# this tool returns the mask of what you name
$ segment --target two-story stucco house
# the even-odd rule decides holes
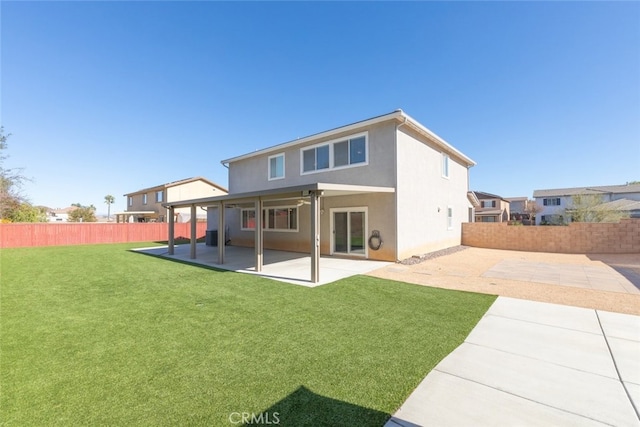
[[[209,228],[224,229],[231,245],[256,247],[256,270],[260,268],[262,248],[312,253],[312,264],[320,254],[391,261],[401,260],[410,256],[457,245],[461,243],[461,223],[469,221],[471,205],[467,197],[470,168],[476,163],[402,111],[398,110],[390,113],[221,161],[229,170],[229,195],[164,204],[171,209],[188,206],[208,206],[211,213]]]
[[[568,188],[555,189],[535,190],[533,196],[540,209],[540,213],[536,217],[536,225],[543,224],[558,224],[570,222],[570,217],[567,213],[567,209],[570,209],[572,205],[572,198],[577,195],[594,195],[598,196],[603,204],[609,204],[610,209],[615,210],[624,210],[629,212],[631,217],[635,217],[638,211],[635,202],[640,201],[640,184],[627,184],[623,185],[618,185]]]
[[[162,205],[164,203],[196,198],[227,194],[227,190],[219,185],[202,177],[195,177],[158,185],[125,194],[127,202],[127,211],[114,213],[117,222],[167,222],[167,208]],[[191,213],[188,208],[174,210],[175,221],[180,222],[190,221]],[[203,210],[201,215],[203,222],[206,218],[206,214]]]
[[[505,222],[509,220],[510,216],[510,205],[509,201],[497,195],[484,192],[475,191],[473,192],[479,202],[479,206],[475,208],[475,222]]]

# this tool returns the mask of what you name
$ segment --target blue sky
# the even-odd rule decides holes
[[[8,167],[25,167],[24,174],[34,180],[23,188],[32,203],[57,208],[75,203],[92,204],[105,213],[104,195],[111,194],[117,198],[111,212],[126,209],[123,194],[158,184],[200,175],[227,186],[227,172],[220,160],[385,113],[400,108],[478,163],[471,171],[471,188],[504,196],[532,196],[533,189],[620,184],[640,178],[640,2],[348,2],[1,2],[1,123],[10,134]]]

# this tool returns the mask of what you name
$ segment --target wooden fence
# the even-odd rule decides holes
[[[168,223],[17,223],[15,224],[0,224],[0,248],[71,245],[157,241],[168,241]],[[175,238],[189,238],[191,233],[191,223],[175,223]],[[196,223],[197,238],[205,237],[207,223]]]

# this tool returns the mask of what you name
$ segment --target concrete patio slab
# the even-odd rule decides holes
[[[484,426],[507,425],[597,425],[640,426],[640,416],[637,411],[640,390],[634,365],[640,356],[636,341],[606,335],[607,328],[600,327],[600,316],[611,333],[628,337],[640,317],[603,312],[587,309],[499,297],[463,343],[432,370],[387,423],[386,427],[402,425],[465,425]]]
[[[579,265],[546,263],[523,260],[506,259],[499,262],[483,273],[483,277],[488,277],[537,283],[560,285],[589,289],[594,289],[612,292],[630,293],[640,295],[640,290],[636,287],[623,275],[609,266],[599,266]]]
[[[629,340],[640,341],[640,316],[629,315],[627,314],[602,311],[598,311],[599,320],[606,335],[610,337],[620,338]]]
[[[350,259],[322,256],[320,262],[320,282],[314,284],[310,279],[310,256],[302,253],[271,250],[264,250],[262,272],[255,272],[255,256],[253,248],[230,246],[225,247],[225,264],[218,264],[218,248],[200,243],[196,245],[196,259],[190,259],[190,245],[176,245],[174,249],[174,255],[169,255],[167,246],[162,246],[134,249],[134,251],[189,263],[226,270],[257,275],[267,278],[298,285],[309,287],[314,287],[329,283],[358,274],[365,274],[371,271],[392,264],[388,262],[376,261],[362,259]]]

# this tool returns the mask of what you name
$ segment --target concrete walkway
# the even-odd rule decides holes
[[[538,426],[561,425],[593,425],[640,426],[640,316],[636,316],[568,306],[499,297],[463,343],[433,369],[384,427],[433,426],[491,426],[514,425]]]

